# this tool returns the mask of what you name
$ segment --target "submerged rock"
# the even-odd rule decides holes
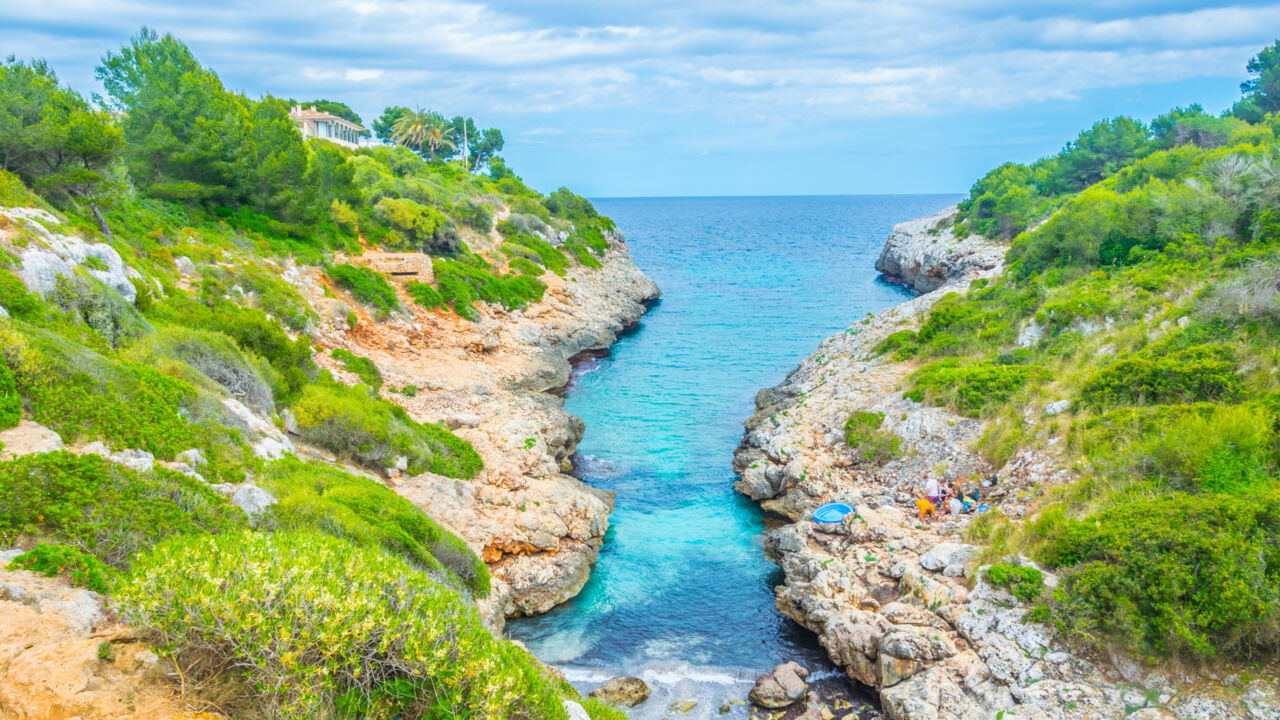
[[[650,694],[650,689],[644,681],[636,677],[624,676],[610,679],[597,689],[591,691],[590,696],[616,707],[632,707],[646,700]]]

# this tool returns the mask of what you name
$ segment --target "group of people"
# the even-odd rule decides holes
[[[930,477],[926,481],[922,495],[916,502],[921,521],[934,520],[941,514],[961,515],[971,513],[978,507],[980,491],[976,486],[967,494],[956,480],[949,483],[941,483],[935,478]]]

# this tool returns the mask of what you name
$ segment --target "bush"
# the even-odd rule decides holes
[[[1107,366],[1097,371],[1086,381],[1081,390],[1081,400],[1095,409],[1122,405],[1165,404],[1234,399],[1242,390],[1241,380],[1236,371],[1234,352],[1229,346],[1205,344],[1169,351],[1162,347],[1155,346],[1123,355]]]
[[[908,378],[914,387],[903,395],[918,402],[928,402],[949,407],[969,417],[978,417],[985,406],[1004,402],[1029,382],[1045,379],[1048,375],[1045,369],[1037,366],[1015,365],[1003,365],[987,362],[966,365],[955,359],[934,362],[918,370]]]
[[[510,269],[520,274],[532,276],[536,277],[541,275],[546,271],[543,267],[532,261],[522,257],[511,259],[509,265]]]
[[[881,465],[899,456],[901,439],[891,432],[879,429],[884,419],[884,413],[861,411],[856,411],[849,418],[844,426],[846,443],[861,459],[874,465]]]
[[[453,209],[453,213],[456,218],[465,224],[482,233],[488,233],[493,225],[493,214],[491,209],[487,204],[467,198],[457,204]]]
[[[41,301],[40,297],[27,291],[26,287],[19,278],[7,269],[0,268],[0,306],[4,307],[11,316],[21,319],[34,321],[40,318],[44,312],[44,305]]]
[[[114,290],[95,278],[83,273],[78,273],[72,278],[58,276],[55,289],[49,296],[50,301],[64,312],[83,321],[114,347],[118,347],[142,337],[151,332],[152,328],[137,310]]]
[[[460,245],[456,228],[446,215],[434,208],[428,207],[409,199],[383,198],[373,208],[375,216],[393,230],[392,235],[404,238],[403,244],[392,241],[392,245],[402,245],[409,249],[436,254],[452,254],[458,252]]]
[[[171,327],[163,329],[137,343],[128,353],[130,358],[162,370],[168,374],[190,379],[192,373],[181,370],[188,368],[202,378],[207,378],[234,398],[257,412],[269,415],[274,406],[272,389],[255,360],[245,355],[230,338],[220,332]]]
[[[441,526],[416,506],[396,493],[371,480],[351,475],[329,465],[306,463],[294,458],[286,458],[268,465],[259,482],[280,501],[271,510],[274,523],[280,528],[292,530],[314,529],[345,539],[363,547],[381,547],[421,569],[464,586],[475,596],[488,595],[490,579],[487,567],[463,541]]]
[[[442,304],[451,304],[459,316],[474,321],[478,318],[471,304],[476,300],[499,304],[509,310],[520,308],[531,302],[540,301],[547,286],[535,277],[527,275],[495,275],[488,270],[462,261],[436,259],[433,264]]]
[[[383,383],[383,378],[376,364],[368,358],[356,355],[340,348],[334,348],[331,353],[333,357],[341,362],[346,369],[359,377],[361,381],[375,390],[381,387]]]
[[[1280,506],[1280,493],[1246,496],[1174,494],[1124,505],[1069,524],[1063,532],[1047,544],[1041,559],[1063,571],[1063,580],[1050,605],[1058,626],[1086,642],[1104,645],[1114,641],[1143,656],[1201,659],[1220,656],[1242,659],[1271,656],[1280,648]]]
[[[370,389],[358,386],[353,388],[333,383],[323,383],[307,386],[293,410],[303,439],[377,469],[393,465],[399,456],[407,457],[409,473],[431,472],[452,477],[472,477],[482,469],[483,463],[470,444],[437,425],[416,422],[399,406],[377,397]]]
[[[1013,596],[1025,603],[1029,604],[1035,602],[1039,598],[1044,586],[1044,580],[1043,573],[1037,568],[1026,566],[1013,566],[1001,563],[989,567],[985,572],[986,580],[993,586],[1006,588]]]
[[[401,559],[376,549],[358,548],[338,539],[312,534],[278,533],[267,536],[249,532],[236,535],[175,539],[139,557],[115,597],[129,623],[155,632],[189,674],[202,680],[232,666],[248,680],[259,712],[272,717],[305,718],[356,717],[374,719],[476,718],[521,717],[533,720],[564,720],[562,697],[573,692],[545,676],[540,664],[520,648],[494,637],[483,625],[473,605],[454,592],[436,584]]]
[[[60,434],[65,442],[72,443],[82,436],[105,439],[123,447],[143,449],[166,458],[198,444],[199,428],[182,416],[197,405],[199,394],[190,383],[166,375],[155,369],[128,361],[114,362],[66,339],[35,330],[22,334],[0,328],[0,351],[13,371],[19,395],[24,396],[34,420],[50,427]]]
[[[345,264],[338,264],[329,268],[327,272],[331,279],[340,286],[350,291],[357,300],[375,309],[380,317],[385,317],[392,311],[399,308],[399,301],[395,291],[382,274],[372,269]]]
[[[918,334],[911,330],[901,330],[890,335],[874,348],[875,355],[881,355],[892,352],[891,359],[898,361],[909,359],[917,353]]]
[[[74,584],[102,594],[108,593],[116,571],[96,557],[76,548],[63,545],[41,543],[29,551],[13,559],[9,565],[9,569],[23,569],[42,573],[49,577],[61,575],[66,577]]]
[[[437,290],[428,284],[414,282],[407,285],[407,291],[417,304],[427,309],[433,309],[440,306],[444,303],[442,296]]]
[[[22,396],[18,393],[15,379],[5,360],[4,356],[0,353],[0,430],[15,426],[21,421],[23,406]]]
[[[123,566],[131,555],[173,534],[222,532],[245,525],[244,513],[200,481],[160,467],[149,473],[138,472],[95,455],[78,455],[61,451],[53,453],[25,456],[0,464],[0,543],[11,545],[20,537],[45,538],[84,549],[112,565]]]

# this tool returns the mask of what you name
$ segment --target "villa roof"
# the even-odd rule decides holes
[[[296,120],[318,120],[335,121],[349,125],[361,131],[366,129],[359,124],[351,121],[345,118],[322,111],[318,111],[314,105],[309,108],[303,108],[299,105],[294,107],[290,112],[290,116]]]

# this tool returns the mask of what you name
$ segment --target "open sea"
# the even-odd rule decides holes
[[[567,409],[585,419],[587,429],[574,465],[583,481],[618,493],[612,523],[591,579],[579,596],[543,616],[510,621],[509,636],[522,641],[540,658],[562,669],[583,692],[618,674],[638,675],[651,685],[655,695],[629,713],[634,720],[666,718],[671,701],[697,700],[698,705],[681,719],[746,717],[745,705],[721,716],[720,705],[744,698],[756,677],[784,660],[797,660],[821,677],[838,676],[812,635],[775,611],[773,590],[782,573],[762,556],[763,516],[755,504],[733,490],[732,458],[758,389],[779,383],[823,339],[865,316],[911,297],[907,290],[879,279],[873,265],[893,224],[936,212],[961,196],[866,196],[598,199],[593,204],[625,233],[633,260],[662,288],[664,298],[602,358],[580,363],[567,397]]]

